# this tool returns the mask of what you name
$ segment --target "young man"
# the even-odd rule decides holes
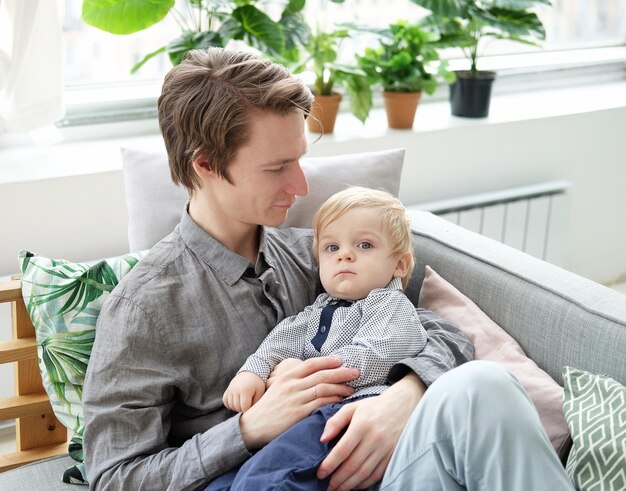
[[[86,467],[92,489],[195,489],[246,460],[251,454],[321,406],[339,401],[353,392],[345,383],[358,377],[358,370],[341,367],[341,360],[329,357],[308,360],[294,368],[278,367],[263,398],[241,417],[223,407],[222,394],[237,370],[279,321],[302,310],[319,294],[316,270],[311,254],[311,234],[304,231],[271,229],[282,222],[296,197],[308,194],[307,184],[298,161],[307,149],[303,121],[313,99],[309,90],[283,68],[255,56],[218,49],[193,52],[166,76],[159,102],[159,119],[169,158],[172,179],[189,189],[190,201],[175,231],[155,246],[110,295],[101,312],[83,393],[86,426],[84,437]],[[383,476],[403,428],[428,385],[445,372],[471,358],[471,348],[461,332],[435,316],[424,312],[420,318],[429,335],[426,346],[419,356],[395,365],[389,376],[397,382],[379,396],[349,404],[328,421],[326,430],[331,439],[347,429],[317,472],[320,479],[331,475],[330,489],[348,489],[370,486]],[[516,416],[517,398],[510,397],[503,410],[502,427],[518,429],[507,417]],[[393,456],[398,465],[414,454],[406,450]],[[524,427],[518,438],[526,445],[529,433]],[[459,457],[482,458],[458,449]],[[533,475],[542,476],[541,465],[536,464]],[[452,431],[453,421],[441,423]]]

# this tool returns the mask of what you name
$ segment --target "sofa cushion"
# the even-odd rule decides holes
[[[122,160],[129,219],[128,231],[130,251],[137,251],[151,248],[154,244],[171,232],[179,222],[188,195],[186,190],[173,184],[170,174],[166,153],[129,149],[122,149]],[[283,227],[293,227],[310,228],[313,216],[321,204],[331,195],[349,185],[357,185],[384,190],[396,196],[398,195],[404,156],[404,149],[389,150],[329,157],[303,158],[300,163],[309,183],[309,195],[298,198],[290,210]]]
[[[556,451],[560,455],[568,449],[565,445],[569,435],[568,427],[562,409],[563,389],[545,372],[538,367],[535,362],[528,358],[517,342],[478,308],[474,302],[460,292],[427,265],[425,276],[419,297],[418,306],[433,311],[450,320],[460,327],[475,346],[475,359],[495,361],[501,364],[516,376],[534,403],[542,423]]]
[[[64,470],[75,463],[68,455],[65,455],[43,460],[4,472],[0,474],[0,489],[3,491],[17,491],[34,490],[57,491],[76,491],[76,486],[62,482],[60,478]]]
[[[82,436],[84,427],[82,400],[82,387],[95,336],[96,321],[105,299],[125,274],[133,268],[146,252],[140,252],[100,261],[95,264],[79,263],[47,258],[25,251],[21,251],[18,260],[22,276],[22,294],[30,317],[35,328],[39,364],[44,388],[50,399],[53,411],[61,423],[75,434],[69,445],[70,454],[78,463],[74,468],[68,469],[65,475],[65,481],[87,480],[82,463]]]
[[[566,418],[571,430],[573,443],[567,463],[566,470],[577,489],[583,491],[590,490],[626,490],[626,387],[609,377],[594,374],[567,366],[562,370],[565,387],[563,406]]]

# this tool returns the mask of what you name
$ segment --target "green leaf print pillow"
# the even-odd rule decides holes
[[[39,365],[44,388],[50,399],[54,413],[61,423],[75,433],[69,445],[69,454],[79,463],[65,471],[63,481],[86,484],[86,475],[83,463],[82,441],[83,429],[82,388],[95,336],[96,321],[103,304],[108,295],[124,276],[134,267],[147,251],[139,252],[100,261],[94,264],[74,263],[64,260],[49,259],[26,251],[21,251],[18,258],[22,279],[22,293],[27,310],[35,328]]]

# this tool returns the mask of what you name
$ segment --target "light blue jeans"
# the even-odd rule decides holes
[[[382,491],[435,490],[532,491],[557,491],[574,489],[547,436],[532,403],[515,377],[495,363],[484,361],[472,361],[441,376],[427,391],[423,399],[410,418],[401,436],[382,482],[373,488]]]

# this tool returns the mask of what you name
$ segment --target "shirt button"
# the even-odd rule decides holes
[[[322,325],[320,329],[323,334],[326,330],[326,326]]]

